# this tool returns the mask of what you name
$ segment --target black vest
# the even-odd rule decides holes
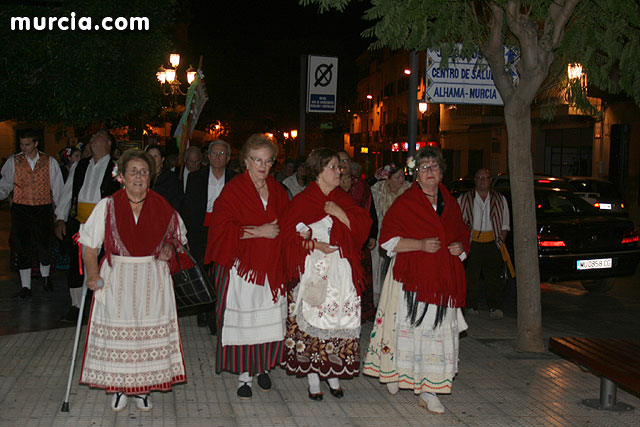
[[[77,214],[78,195],[84,183],[86,173],[91,160],[91,158],[86,158],[79,161],[74,173],[72,188],[72,204],[69,217],[74,219]],[[111,176],[115,163],[112,158],[110,158],[103,178],[100,187],[100,192],[101,198],[103,198],[111,195],[121,188],[120,183]]]

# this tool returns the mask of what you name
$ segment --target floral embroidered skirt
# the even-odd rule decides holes
[[[289,309],[287,320],[287,330],[284,345],[281,364],[288,374],[294,374],[300,377],[305,376],[310,373],[317,373],[322,381],[331,377],[347,379],[359,375],[360,361],[360,346],[359,337],[350,339],[344,338],[319,338],[310,335],[301,330],[296,319],[296,312],[294,291],[290,291],[288,295]]]
[[[146,394],[154,390],[169,391],[174,383],[186,382],[186,376],[172,283],[167,264],[151,257],[133,257],[111,256],[112,266],[106,261],[101,266],[100,275],[104,281],[104,286],[94,294],[87,336],[87,340],[80,382],[111,392],[123,392],[127,394]]]
[[[415,393],[430,392],[442,394],[451,393],[453,380],[458,370],[459,333],[467,329],[467,325],[459,308],[448,308],[441,325],[433,327],[437,307],[428,305],[427,313],[419,327],[412,326],[407,319],[407,309],[402,284],[393,279],[393,260],[382,289],[381,297],[364,362],[363,374],[379,378],[380,383],[398,382],[401,389],[413,389]],[[419,311],[425,306],[421,303]]]

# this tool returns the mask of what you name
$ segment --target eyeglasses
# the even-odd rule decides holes
[[[226,155],[227,153],[224,151],[213,151],[209,154],[215,157],[221,157]]]
[[[437,172],[441,169],[438,163],[433,163],[428,165],[426,164],[422,164],[418,166],[418,171],[421,172],[426,172],[428,171],[433,172]]]
[[[125,172],[125,175],[132,176],[140,175],[141,176],[145,177],[150,175],[150,171],[146,169],[139,169],[141,170],[135,169],[130,169]]]
[[[268,160],[256,158],[249,156],[249,157],[256,165],[261,166],[271,166],[273,165],[275,161],[273,158],[267,159]]]

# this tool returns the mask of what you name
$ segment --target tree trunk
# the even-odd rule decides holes
[[[542,328],[537,238],[536,213],[533,186],[533,177],[531,147],[531,128],[530,105],[515,96],[505,101],[504,111],[508,137],[509,172],[514,223],[512,225],[517,277],[517,300],[518,350],[528,352],[543,352]]]

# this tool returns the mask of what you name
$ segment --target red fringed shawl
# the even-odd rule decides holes
[[[274,300],[285,291],[282,278],[281,242],[279,238],[274,239],[262,238],[240,239],[246,226],[259,226],[276,220],[282,231],[282,220],[290,201],[283,186],[270,176],[266,180],[269,196],[267,206],[265,211],[260,196],[247,172],[235,178],[225,185],[220,195],[215,201],[208,233],[207,246],[205,257],[205,264],[213,262],[229,269],[235,265],[239,275],[249,282],[264,286],[266,276],[268,278]]]
[[[313,224],[326,216],[324,206],[327,201],[333,201],[344,210],[350,221],[350,229],[334,216],[330,234],[330,244],[339,247],[340,256],[348,260],[351,266],[353,282],[358,294],[361,295],[364,285],[364,272],[360,262],[361,254],[360,250],[368,237],[372,221],[368,212],[357,205],[351,196],[338,187],[325,196],[316,182],[311,182],[303,192],[294,197],[281,229],[285,267],[285,281],[289,283],[297,280],[304,272],[305,259],[310,252],[302,247],[303,240],[296,231],[296,225],[301,222],[307,225]]]
[[[384,243],[395,237],[418,239],[438,237],[442,247],[435,253],[416,251],[397,254],[393,271],[394,279],[402,283],[404,291],[417,293],[417,300],[439,306],[464,307],[466,298],[466,281],[464,267],[458,256],[450,255],[447,245],[454,242],[461,242],[465,252],[470,253],[469,230],[463,221],[459,205],[441,183],[439,187],[444,203],[444,211],[439,217],[427,197],[416,182],[409,189],[397,198],[385,215],[381,229],[380,242]]]
[[[110,264],[110,255],[117,255],[138,257],[143,256],[158,256],[164,244],[174,240],[181,243],[178,214],[162,196],[152,190],[148,191],[137,222],[135,221],[132,209],[125,189],[121,189],[111,196],[112,201],[107,208],[104,245],[106,258]]]

